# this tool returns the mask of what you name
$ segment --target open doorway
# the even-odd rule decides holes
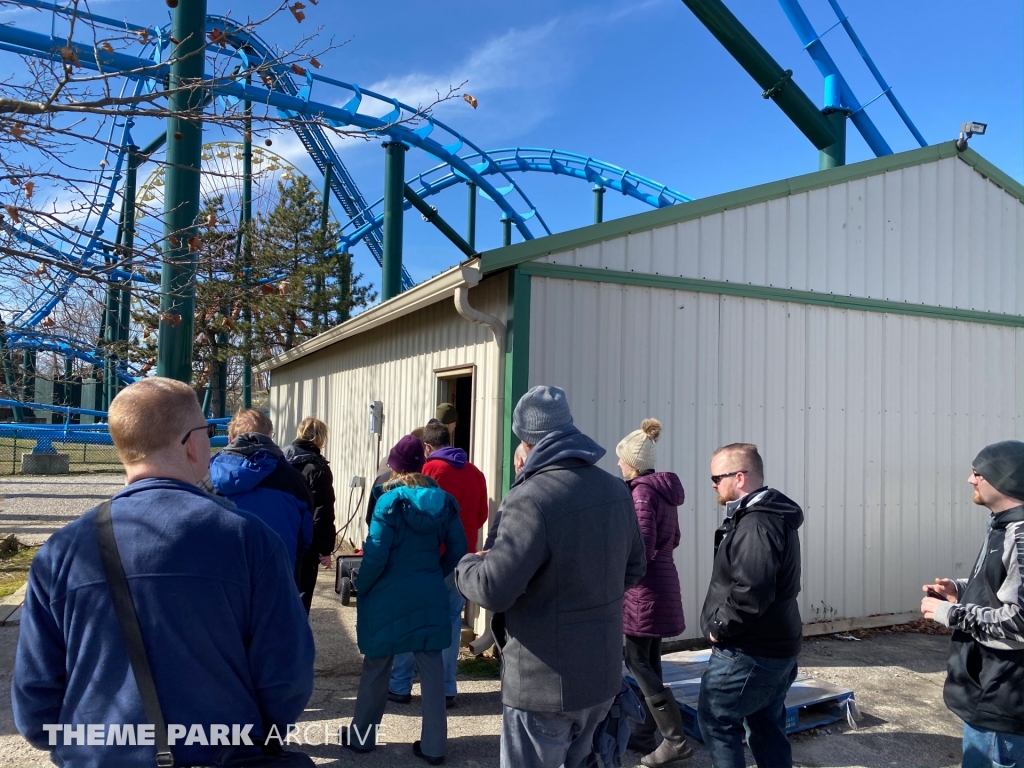
[[[448,402],[454,405],[459,417],[453,436],[453,445],[463,449],[472,463],[473,459],[472,441],[474,417],[473,406],[475,398],[475,366],[465,366],[456,368],[439,369],[434,372],[437,377],[437,404]]]

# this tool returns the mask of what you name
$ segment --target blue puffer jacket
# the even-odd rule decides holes
[[[364,549],[363,559],[355,582],[358,593],[357,610],[357,636],[359,649],[367,657],[380,658],[413,651],[443,650],[451,645],[451,627],[448,592],[445,581],[467,549],[466,538],[458,516],[458,506],[451,496],[437,487],[402,487],[386,492],[375,507]]]
[[[213,457],[210,466],[210,485],[212,490],[230,500],[239,508],[256,516],[271,528],[284,542],[293,571],[298,558],[311,545],[313,529],[313,504],[308,487],[302,475],[289,464],[282,452],[267,435],[246,433],[237,436],[226,448]]]

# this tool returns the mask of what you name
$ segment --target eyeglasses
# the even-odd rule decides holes
[[[216,424],[207,424],[202,426],[196,427],[188,431],[181,440],[181,445],[184,445],[187,441],[192,433],[196,431],[205,429],[209,438],[213,438],[216,433]]]
[[[733,472],[711,476],[712,485],[717,486],[723,479],[734,476],[740,474],[747,474],[747,470],[738,470]]]

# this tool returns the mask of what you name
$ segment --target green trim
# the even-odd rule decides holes
[[[504,461],[502,477],[502,496],[507,492],[514,479],[513,463],[516,439],[512,431],[512,416],[515,406],[528,387],[531,296],[531,278],[524,270],[516,268],[508,272],[508,312],[506,322],[506,344],[504,404]]]
[[[540,263],[529,263],[516,268],[518,273],[541,277],[599,282],[744,297],[765,300],[822,306],[850,310],[909,315],[938,319],[1017,327],[1024,327],[1024,316],[976,311],[821,293],[809,291],[696,279]]]
[[[645,231],[820,188],[952,157],[957,157],[1024,203],[1024,186],[998,169],[971,149],[958,153],[954,141],[940,144],[769,183],[617,219],[484,252],[481,257],[481,269],[485,273],[506,268],[554,253],[562,252],[638,232]]]

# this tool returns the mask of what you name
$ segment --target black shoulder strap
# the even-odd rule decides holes
[[[114,534],[111,513],[111,501],[107,500],[98,506],[96,518],[97,536],[100,555],[121,633],[147,718],[154,726],[157,751],[156,763],[159,768],[173,768],[174,759],[169,747],[166,727],[133,602]]]

